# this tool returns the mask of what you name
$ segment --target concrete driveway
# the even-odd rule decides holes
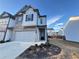
[[[42,43],[46,43],[44,42],[23,42],[13,41],[15,42],[11,42],[0,44],[0,59],[14,59],[18,56],[25,50],[31,46],[31,45],[38,44],[38,45]]]

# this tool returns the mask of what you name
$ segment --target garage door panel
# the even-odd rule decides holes
[[[35,31],[29,31],[25,32],[16,32],[15,36],[15,40],[18,41],[30,41],[28,42],[33,41],[35,41]]]
[[[4,32],[0,32],[0,41],[3,40],[4,34]]]

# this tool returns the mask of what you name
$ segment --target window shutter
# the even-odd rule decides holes
[[[33,20],[33,13],[32,15],[32,22]]]
[[[27,16],[29,15],[26,15],[26,20],[24,21],[28,21]]]
[[[43,22],[42,21],[44,20],[40,19],[40,23],[42,24]]]

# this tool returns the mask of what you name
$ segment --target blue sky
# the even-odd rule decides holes
[[[34,7],[39,9],[41,14],[43,15],[47,15],[47,19],[48,27],[53,28],[57,30],[61,27],[63,27],[63,26],[67,21],[70,16],[75,16],[79,15],[79,0],[0,0],[0,14],[4,11],[11,12],[9,13],[14,14],[25,5],[32,5]]]

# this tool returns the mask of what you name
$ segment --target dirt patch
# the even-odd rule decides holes
[[[60,54],[61,50],[61,48],[55,45],[46,43],[47,44],[42,44],[38,46],[37,44],[34,46],[29,47],[28,49],[24,51],[21,55],[20,55],[15,59],[46,59],[52,56]]]

